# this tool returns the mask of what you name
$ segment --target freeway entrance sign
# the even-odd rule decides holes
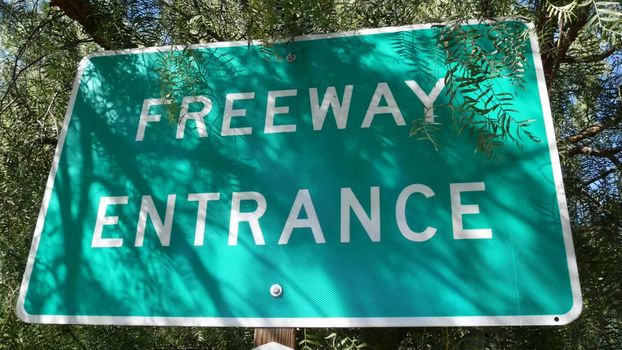
[[[503,44],[497,48],[498,62],[514,61],[523,78],[501,74],[505,68],[489,66],[491,77],[456,92],[455,84],[471,77],[447,58],[452,46],[439,44],[442,27],[424,25],[295,38],[294,42],[263,47],[256,43],[241,42],[98,53],[81,62],[45,193],[18,302],[18,315],[27,322],[103,324],[284,327],[494,325],[566,324],[580,315],[581,297],[553,127],[535,36],[518,43],[520,56],[504,58]],[[518,143],[507,141],[494,160],[474,151],[474,143],[495,132],[495,121],[515,136],[528,131],[538,143],[526,136]],[[486,34],[498,29],[484,23],[462,27]],[[504,22],[502,31],[526,29],[520,22]],[[463,125],[474,132],[456,133]],[[483,111],[496,104],[494,113]],[[486,48],[485,34],[479,47]]]

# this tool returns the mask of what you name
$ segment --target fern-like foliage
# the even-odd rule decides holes
[[[495,156],[495,149],[505,142],[510,141],[521,147],[525,141],[541,141],[528,130],[532,120],[521,115],[514,107],[515,96],[525,85],[524,73],[527,62],[525,53],[528,43],[529,29],[520,22],[502,22],[485,25],[463,25],[458,22],[444,27],[439,33],[439,42],[444,51],[447,69],[445,80],[453,122],[459,135],[466,132],[476,140],[477,149],[491,158]],[[515,92],[499,92],[497,85],[499,81],[510,81]]]
[[[156,62],[156,69],[160,77],[160,88],[162,97],[171,100],[171,104],[167,105],[169,118],[173,121],[178,121],[181,100],[185,96],[193,96],[212,91],[213,87],[212,78],[217,77],[226,77],[234,80],[240,73],[239,68],[231,63],[231,58],[226,54],[222,54],[212,50],[189,49],[179,50],[173,48],[167,51],[161,51]]]
[[[362,340],[357,332],[329,332],[329,330],[323,329],[303,329],[300,333],[300,338],[298,344],[300,350],[353,350],[372,349],[369,345]]]
[[[601,1],[589,0],[583,1],[575,0],[563,5],[556,5],[548,2],[547,9],[549,16],[558,18],[559,28],[563,28],[564,24],[571,22],[576,19],[578,11],[586,11],[590,14],[585,28],[591,28],[595,32],[603,39],[610,42],[613,45],[619,45],[622,38],[622,3],[618,1]]]

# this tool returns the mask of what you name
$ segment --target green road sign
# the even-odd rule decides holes
[[[300,37],[291,42],[261,47],[258,43],[239,42],[97,53],[81,62],[45,193],[17,306],[20,317],[27,322],[149,325],[318,327],[341,326],[410,326],[566,324],[580,315],[581,297],[556,144],[536,38],[514,39],[523,55],[503,57],[506,46],[492,47],[485,37],[493,31],[524,31],[527,25],[505,21],[502,28],[477,23],[462,28],[482,32],[480,45],[523,74],[508,78],[504,67],[490,65],[491,76],[457,92],[450,84],[468,81],[470,75],[446,60],[452,42],[438,43],[444,28],[427,25]],[[479,141],[485,150],[486,133],[477,132],[496,120],[515,137],[523,137],[517,144],[508,138],[493,159],[473,150]],[[504,105],[484,116],[485,108]]]

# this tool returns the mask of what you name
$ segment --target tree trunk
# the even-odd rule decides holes
[[[138,46],[131,40],[130,29],[120,20],[114,20],[112,17],[100,12],[87,0],[52,0],[49,6],[61,8],[65,15],[79,23],[86,33],[88,33],[98,45],[107,50],[134,48]]]

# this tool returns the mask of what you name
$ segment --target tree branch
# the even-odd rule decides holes
[[[0,100],[0,107],[4,102],[4,101],[7,97],[10,91],[10,90],[17,80],[21,74],[29,68],[43,59],[48,55],[46,54],[38,58],[29,63],[18,71],[14,71],[13,74],[12,78],[8,85],[7,84],[7,89]],[[17,61],[18,57],[16,57]]]
[[[36,26],[32,30],[24,42],[19,48],[15,56],[14,61],[11,80],[7,86],[6,85],[6,90],[3,95],[0,99],[0,107],[4,102],[4,101],[8,95],[10,90],[17,80],[21,73],[47,56],[46,54],[33,61],[18,71],[18,65],[30,42],[35,36],[39,31],[49,24],[62,17],[62,14],[57,14],[53,16],[42,21]]]
[[[202,29],[205,33],[206,34],[213,39],[220,42],[225,41],[225,38],[221,35],[213,30],[212,30],[208,28],[202,28]],[[165,2],[162,3],[162,4],[183,17],[187,20],[191,20],[189,19],[193,17],[192,16],[184,12],[180,9]],[[199,4],[195,3],[195,8],[200,8]]]
[[[557,58],[557,66],[560,62],[560,59],[564,58],[571,46],[578,37],[581,30],[587,23],[589,19],[589,8],[583,8],[576,13],[576,17],[574,17],[574,21],[570,22],[567,27],[563,28],[559,34],[558,40],[556,44],[557,50],[556,54]]]
[[[607,58],[617,52],[621,48],[613,46],[609,49],[605,51],[600,54],[578,57],[565,56],[560,58],[560,63],[572,64],[573,63],[592,63],[601,61]]]
[[[79,23],[82,27],[93,39],[96,43],[106,50],[110,50],[128,48],[136,48],[137,44],[132,41],[131,37],[128,33],[132,31],[121,21],[114,21],[110,19],[111,16],[97,12],[96,10],[88,0],[52,0],[49,6],[61,8],[65,15]],[[118,28],[115,32],[106,34],[102,32],[102,28],[113,28]]]
[[[575,144],[587,138],[592,137],[598,134],[608,128],[612,126],[619,121],[622,117],[622,113],[616,113],[618,114],[602,122],[598,122],[578,133],[567,137],[562,141],[569,143]]]
[[[587,155],[591,156],[608,158],[613,156],[618,153],[622,152],[622,146],[606,149],[599,149],[587,146],[577,146],[569,150],[568,154],[569,156],[582,155]]]
[[[603,131],[607,127],[607,123],[597,123],[576,134],[569,136],[564,139],[565,142],[573,143],[573,144],[583,140],[586,138],[594,136]]]
[[[596,182],[605,178],[610,175],[619,171],[622,171],[622,168],[618,169],[617,167],[613,167],[613,168],[605,170],[598,175],[582,183],[584,185],[588,186]]]
[[[578,37],[581,30],[589,21],[589,9],[585,7],[579,10],[575,15],[572,22],[567,23],[559,22],[558,39],[554,42],[549,42],[547,49],[542,55],[547,88],[549,92],[555,79],[561,63],[561,59],[565,57],[572,44]],[[554,40],[556,30],[553,27],[552,21],[548,16],[544,15],[543,19],[545,20],[542,24],[543,34],[548,29],[549,39],[552,41]],[[544,8],[540,11],[545,11]]]
[[[552,53],[553,53],[555,45],[555,29],[546,8],[546,1],[542,0],[535,0],[535,18],[534,23],[540,40],[541,52],[541,57],[543,64],[543,69],[548,89],[550,90],[552,79],[552,74],[554,58]]]
[[[56,138],[48,137],[41,137],[40,140],[41,144],[46,145],[56,146],[58,144],[58,140]]]

